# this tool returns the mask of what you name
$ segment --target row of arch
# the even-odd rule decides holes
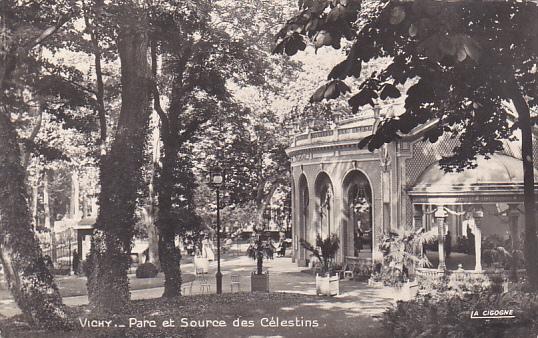
[[[313,243],[316,235],[320,234],[323,239],[335,233],[340,239],[342,254],[357,256],[359,251],[369,246],[370,251],[372,246],[373,198],[371,182],[365,173],[358,169],[353,169],[347,173],[341,183],[341,189],[334,189],[334,185],[329,174],[322,170],[315,176],[313,195],[309,190],[308,180],[305,174],[301,173],[297,184],[298,202],[296,213],[298,213],[297,226],[298,236]],[[336,198],[342,202],[341,207],[335,202]],[[340,192],[341,196],[335,196],[335,190]]]

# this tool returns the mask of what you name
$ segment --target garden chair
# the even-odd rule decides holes
[[[237,291],[240,292],[240,276],[236,274],[232,274],[231,277],[231,282],[230,286],[231,288],[231,292],[233,292],[234,286],[237,287]]]
[[[199,282],[200,288],[200,292],[203,294],[205,294],[205,292],[209,293],[210,291],[211,286],[209,283],[207,276],[203,274],[200,274],[197,278]]]
[[[192,295],[192,289],[193,281],[190,282],[182,284],[182,295],[187,295],[187,289],[189,295]]]
[[[354,265],[348,266],[350,265],[346,265],[345,270],[344,268],[344,273],[343,277],[349,279],[353,279],[354,275]]]

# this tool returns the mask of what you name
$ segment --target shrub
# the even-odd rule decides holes
[[[457,271],[452,271],[452,273],[443,275],[433,279],[431,276],[417,276],[416,279],[419,285],[420,290],[424,293],[454,295],[466,294],[493,293],[499,293],[503,291],[503,286],[504,278],[499,275],[492,275],[488,276],[484,275],[470,275],[461,273]]]
[[[413,266],[422,267],[432,265],[424,254],[422,250],[425,244],[432,242],[437,236],[437,228],[426,231],[422,228],[412,231],[404,230],[394,230],[383,236],[379,248],[383,255],[382,265],[381,269],[376,269],[375,279],[379,281],[383,281],[385,285],[392,286],[397,286],[409,279],[409,268]]]
[[[464,296],[456,295],[450,296],[439,294],[437,299],[429,295],[417,298],[407,302],[398,302],[396,307],[388,310],[383,315],[383,324],[390,332],[390,336],[399,337],[511,337],[528,336],[538,329],[538,295],[517,290],[505,294],[491,293],[484,293]],[[478,311],[479,315],[484,310],[496,310],[499,309],[514,310],[515,318],[508,320],[487,320],[470,318],[471,311]]]
[[[136,277],[139,278],[153,278],[157,276],[158,272],[158,271],[157,267],[153,264],[148,262],[148,263],[141,264],[141,265],[137,267],[136,272]]]
[[[330,274],[334,273],[335,267],[334,262],[333,262],[337,252],[338,252],[340,242],[336,234],[332,234],[325,239],[322,239],[321,235],[318,234],[316,238],[316,246],[314,246],[305,240],[300,238],[300,243],[305,249],[313,254],[321,263],[321,274],[323,275]]]
[[[353,269],[354,275],[354,279],[358,281],[366,281],[371,277],[372,273],[372,268],[371,264],[367,263],[360,263],[362,264],[355,265]]]

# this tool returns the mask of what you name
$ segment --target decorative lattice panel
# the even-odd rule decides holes
[[[405,176],[406,188],[411,188],[416,182],[424,170],[432,164],[443,157],[451,154],[453,149],[457,146],[459,140],[451,138],[444,134],[436,143],[431,143],[428,141],[419,141],[413,144],[412,149],[412,157],[406,160],[405,165]],[[412,205],[411,200],[405,192],[402,196],[406,211],[406,221],[407,225],[411,225],[413,220]]]
[[[407,186],[412,186],[417,180],[424,170],[433,163],[442,158],[442,156],[446,156],[451,154],[453,149],[458,143],[457,139],[452,139],[446,136],[442,136],[436,143],[431,143],[428,141],[419,141],[414,144],[412,148],[412,157],[406,160],[406,182]]]
[[[412,150],[412,157],[406,160],[405,166],[406,182],[407,187],[412,187],[425,169],[444,155],[449,155],[458,143],[458,139],[452,139],[444,134],[437,143],[432,143],[420,141],[414,144]],[[521,159],[521,144],[519,140],[515,141],[506,141],[503,142],[503,148],[502,153],[509,156]],[[412,224],[412,206],[410,198],[405,194],[402,195],[407,210],[406,221],[408,224]],[[533,136],[533,148],[534,166],[538,169],[538,140]]]

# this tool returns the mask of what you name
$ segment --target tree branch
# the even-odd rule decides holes
[[[106,152],[107,126],[105,105],[104,102],[104,91],[103,74],[101,62],[101,53],[99,43],[99,33],[96,25],[91,23],[89,17],[88,10],[86,10],[84,16],[85,25],[90,32],[90,38],[92,43],[94,55],[94,60],[96,79],[96,84],[97,90],[93,91],[96,98],[96,108],[99,119],[100,127],[100,140],[102,152]],[[98,0],[95,4],[95,9],[100,12],[103,2]],[[82,6],[85,8],[85,1]]]
[[[170,122],[168,117],[166,113],[163,109],[160,100],[160,94],[157,83],[157,42],[152,39],[150,47],[151,61],[151,68],[153,79],[152,84],[152,88],[153,102],[154,108],[158,115],[161,120],[163,132],[167,137],[170,131]]]
[[[46,29],[37,37],[20,47],[19,48],[19,53],[27,52],[36,46],[41,44],[47,39],[51,36],[55,34],[70,18],[69,16],[65,15],[60,18],[57,24]]]
[[[41,104],[39,104],[39,114],[37,122],[32,131],[28,139],[28,141],[33,142],[35,139],[42,125],[43,110]],[[28,149],[24,149],[23,162],[22,164],[25,169],[28,165],[30,160],[31,153]]]

